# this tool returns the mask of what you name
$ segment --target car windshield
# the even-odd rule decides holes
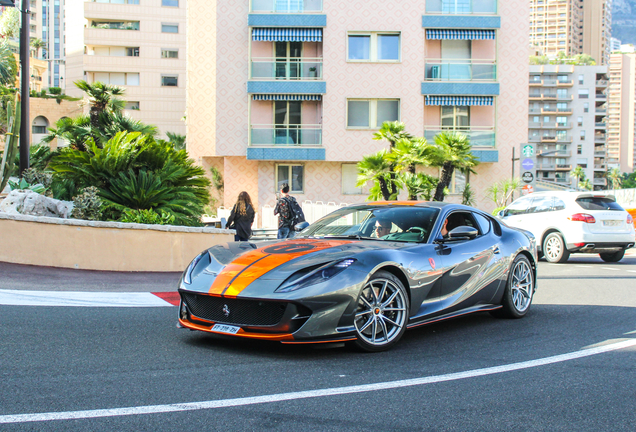
[[[609,198],[603,197],[581,197],[576,200],[577,204],[579,204],[583,209],[588,210],[604,210],[619,211],[623,211],[623,208],[613,200]]]
[[[436,208],[409,206],[383,206],[348,207],[333,212],[312,224],[300,233],[297,237],[342,238],[354,238],[384,241],[427,242],[440,210]]]

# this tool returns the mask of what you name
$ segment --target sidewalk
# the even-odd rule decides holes
[[[116,292],[176,292],[178,283],[181,273],[135,272],[116,272],[81,270],[14,264],[0,262],[0,290],[50,291]]]

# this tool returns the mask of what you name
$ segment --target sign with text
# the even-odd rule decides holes
[[[526,194],[534,192],[536,179],[536,169],[537,165],[535,144],[531,143],[523,143],[519,145],[521,154],[519,158],[520,172],[520,176],[523,186],[522,193]]]

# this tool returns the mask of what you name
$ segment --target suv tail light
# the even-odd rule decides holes
[[[588,223],[596,223],[595,218],[591,215],[583,213],[578,213],[573,215],[567,218],[570,220],[573,221],[578,221]]]
[[[633,224],[633,216],[632,218],[631,214],[628,214],[627,218],[626,223],[629,225]]]

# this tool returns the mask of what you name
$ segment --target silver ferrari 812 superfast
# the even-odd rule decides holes
[[[446,203],[409,201],[405,202],[379,202],[353,205],[339,209],[303,229],[294,239],[238,242],[214,246],[198,255],[187,268],[179,283],[180,303],[178,325],[189,329],[238,337],[294,343],[323,343],[348,341],[367,351],[387,350],[399,341],[406,329],[467,314],[487,311],[497,317],[520,318],[528,313],[536,287],[536,266],[537,256],[535,238],[527,231],[509,228],[488,214],[471,207]]]

